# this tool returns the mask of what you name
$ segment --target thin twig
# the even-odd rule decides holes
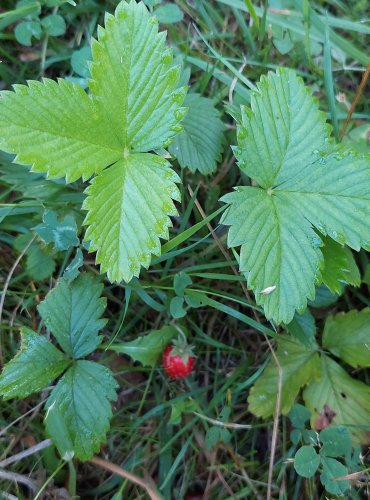
[[[6,293],[10,283],[13,274],[20,261],[27,251],[35,239],[36,237],[35,235],[27,244],[18,257],[14,263],[8,274],[7,278],[5,282],[3,290],[1,294],[0,303],[0,326],[2,322],[2,315],[4,304]],[[0,366],[3,366],[3,357],[1,341],[0,343]]]
[[[22,484],[26,486],[34,493],[36,492],[37,488],[37,487],[33,481],[27,477],[24,476],[20,474],[3,470],[0,469],[0,478],[6,480],[13,481],[13,482]]]
[[[52,443],[51,439],[47,439],[21,452],[3,460],[0,463],[0,467],[3,468],[11,464],[19,461],[26,457],[34,454],[52,445]]]
[[[233,79],[229,89],[229,95],[228,93],[229,103],[232,104],[233,104],[233,93],[238,79],[237,77],[233,77],[235,78]],[[244,61],[242,65],[240,67],[238,71],[240,72],[238,73],[242,73],[246,65],[246,61],[244,58]]]
[[[346,121],[345,122],[343,126],[339,137],[340,141],[342,140],[345,134],[353,113],[356,107],[361,96],[365,86],[370,73],[370,63],[369,63],[363,75],[362,79],[358,88],[354,99],[347,115]]]
[[[273,429],[271,440],[271,448],[269,464],[268,478],[267,495],[266,499],[270,500],[271,498],[273,474],[273,470],[275,459],[277,439],[281,402],[282,384],[283,370],[272,346],[270,341],[265,333],[263,333],[264,336],[278,371],[278,382]],[[231,263],[232,261],[228,253],[209,222],[208,221],[207,226],[221,252],[225,256],[226,260],[230,262],[230,266],[235,275],[239,276],[239,274],[235,267]],[[249,303],[253,304],[249,293],[243,282],[239,282],[246,297]],[[195,197],[195,204],[204,220],[206,216],[201,206]],[[255,309],[252,307],[253,314],[257,322],[261,324],[261,321]],[[189,193],[193,197],[193,192],[190,186],[188,186]]]
[[[144,489],[152,500],[162,500],[162,496],[151,486],[142,479],[135,475],[108,461],[102,459],[98,457],[94,457],[89,461],[96,465],[109,471],[110,472],[130,481],[131,482],[140,486]]]

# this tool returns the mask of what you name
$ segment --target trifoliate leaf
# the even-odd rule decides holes
[[[190,276],[184,272],[178,272],[174,277],[174,279],[173,283],[175,292],[179,297],[184,297],[184,292],[187,287],[192,284],[192,280]]]
[[[320,480],[323,485],[328,493],[335,495],[342,495],[350,488],[350,484],[348,479],[344,480],[337,480],[337,478],[342,477],[348,475],[348,469],[336,459],[327,457],[322,457],[322,463],[323,467],[321,475]]]
[[[14,358],[5,366],[0,378],[0,392],[6,400],[15,397],[23,398],[35,392],[40,391],[46,387],[66,369],[70,361],[45,337],[36,333],[29,329],[24,327],[21,331],[21,337],[22,341],[20,350]]]
[[[169,216],[177,214],[171,199],[178,199],[179,195],[175,183],[180,179],[169,168],[168,163],[151,155],[138,154],[167,147],[176,133],[181,130],[180,122],[186,111],[181,105],[185,96],[185,88],[177,88],[179,69],[172,66],[172,54],[165,44],[165,33],[158,33],[158,20],[152,17],[143,3],[121,1],[117,7],[114,15],[106,14],[104,28],[98,28],[98,39],[92,42],[90,96],[81,87],[63,80],[58,81],[28,82],[28,86],[16,85],[15,92],[3,91],[0,95],[0,148],[10,153],[16,153],[18,163],[31,164],[35,172],[47,172],[49,177],[65,177],[68,183],[80,178],[84,180],[99,174],[87,192],[89,196],[84,207],[89,210],[85,223],[90,225],[85,240],[91,240],[90,251],[98,251],[97,260],[112,281],[128,281],[139,274],[140,266],[148,266],[153,253],[158,256],[160,249],[159,238],[168,238]]]
[[[62,457],[67,455],[70,459],[73,455],[82,460],[86,460],[99,450],[101,444],[109,427],[109,421],[112,414],[110,401],[116,400],[116,389],[118,385],[114,379],[110,370],[103,366],[90,361],[80,360],[75,363],[64,375],[50,394],[46,404],[47,413],[45,419],[46,429],[57,447]]]
[[[307,407],[312,412],[311,424],[314,429],[325,406],[329,407],[335,414],[332,420],[333,424],[348,427],[356,441],[366,443],[368,442],[370,431],[370,387],[362,382],[354,379],[336,362],[324,355],[321,355],[321,371],[320,378],[311,382],[305,390],[303,394],[304,400]]]
[[[344,456],[348,455],[352,449],[352,444],[351,435],[347,427],[330,426],[330,427],[323,429],[320,433],[320,440],[323,446],[320,450],[320,454],[327,456],[335,457]]]
[[[294,458],[294,467],[297,473],[301,476],[307,478],[313,477],[317,470],[319,466],[321,461],[320,457],[312,446],[302,446],[297,452]]]
[[[89,211],[83,224],[89,225],[84,239],[91,241],[89,251],[97,250],[96,260],[101,266],[101,271],[106,272],[110,281],[130,281],[133,276],[139,276],[141,266],[148,267],[151,260],[151,254],[160,255],[161,249],[160,238],[169,238],[168,228],[172,225],[168,215],[177,215],[177,210],[172,199],[180,200],[180,194],[174,182],[181,181],[176,173],[169,168],[169,163],[160,156],[149,154],[131,154],[126,158],[122,159],[96,177],[86,191],[88,195],[83,205],[84,209]]]
[[[118,353],[125,354],[131,357],[134,361],[138,361],[143,365],[153,367],[156,365],[158,359],[163,352],[165,348],[177,334],[175,327],[166,326],[159,330],[153,331],[147,335],[139,337],[133,341],[114,344],[108,347]]]
[[[370,336],[370,309],[366,308],[360,311],[352,310],[347,313],[340,313],[334,316],[329,316],[326,321],[323,336],[323,347],[331,351],[335,356],[339,357],[354,368],[363,367],[370,367],[370,346],[369,342]]]
[[[169,148],[170,153],[177,158],[179,163],[182,168],[188,167],[194,173],[197,169],[203,174],[209,174],[215,169],[222,152],[224,137],[224,125],[220,118],[218,110],[216,109],[212,100],[195,93],[187,94],[184,105],[188,107],[188,112],[183,121],[183,129],[175,138],[173,143]]]
[[[35,227],[35,230],[45,243],[54,243],[54,248],[58,250],[66,250],[79,244],[79,240],[77,236],[77,226],[74,217],[70,215],[65,216],[63,220],[58,221],[57,213],[51,210],[45,210],[43,217],[43,223]]]
[[[281,404],[281,412],[286,415],[291,409],[300,389],[305,385],[309,383],[320,375],[320,364],[316,345],[310,348],[308,348],[292,338],[281,336],[278,342],[278,348],[276,355],[283,370]],[[276,399],[278,387],[278,372],[277,367],[272,358],[268,366],[252,388],[248,398],[249,410],[257,416],[265,418],[273,415],[275,411]]]
[[[106,323],[106,319],[100,319],[106,305],[106,300],[100,296],[103,288],[102,284],[91,274],[82,274],[70,283],[62,278],[54,289],[50,291],[43,302],[38,306],[38,310],[46,325],[65,352],[76,359],[90,354],[101,342],[101,338],[97,335]]]
[[[328,237],[323,238],[324,244],[322,251],[324,258],[324,267],[321,272],[323,282],[329,289],[333,293],[341,293],[344,283],[350,284],[356,286],[360,286],[361,282],[361,278],[360,273],[352,253],[350,249],[341,245]]]
[[[267,317],[279,322],[290,323],[296,310],[304,310],[308,299],[313,300],[315,292],[315,282],[321,282],[320,270],[325,265],[321,249],[322,241],[314,228],[338,242],[357,250],[370,247],[370,226],[368,222],[370,214],[370,160],[330,143],[324,116],[318,110],[316,101],[312,99],[311,91],[292,70],[278,69],[276,73],[269,73],[267,77],[263,76],[251,100],[251,109],[242,108],[242,121],[238,129],[238,146],[235,153],[242,171],[257,183],[259,187],[238,187],[235,192],[226,195],[221,200],[231,205],[223,216],[223,223],[230,225],[228,242],[230,247],[241,246],[240,269],[247,274],[248,283],[254,292],[258,304],[263,305]],[[274,287],[271,293],[264,292]]]

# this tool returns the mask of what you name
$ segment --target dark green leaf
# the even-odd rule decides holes
[[[46,325],[51,331],[65,352],[75,358],[79,358],[89,354],[100,344],[101,338],[96,334],[106,325],[106,320],[101,318],[106,306],[105,298],[100,297],[103,287],[96,277],[90,274],[82,274],[69,284],[64,278],[60,279],[56,287],[47,295],[45,300],[37,307]]]
[[[320,479],[327,492],[336,495],[342,495],[349,489],[350,485],[349,480],[342,480],[338,481],[336,478],[344,476],[348,474],[348,469],[335,459],[327,457],[322,457],[322,462],[323,468]]]
[[[4,399],[9,399],[17,396],[23,398],[35,392],[41,391],[47,386],[65,370],[69,362],[67,358],[55,347],[51,343],[46,337],[39,335],[27,328],[22,328],[21,332],[22,342],[20,351],[17,354],[5,367],[0,378],[0,392],[4,397]]]
[[[298,429],[304,429],[305,427],[306,422],[310,420],[311,414],[310,412],[305,406],[295,403],[292,408],[288,414],[288,416],[291,422],[292,426]]]
[[[164,5],[157,8],[154,12],[160,23],[165,24],[169,24],[176,23],[182,20],[184,15],[180,8],[175,4],[168,3]]]
[[[80,248],[78,248],[76,252],[76,254],[74,258],[69,265],[68,265],[63,274],[63,278],[70,282],[74,280],[78,276],[79,272],[79,268],[83,265],[83,256],[82,252]]]
[[[184,291],[186,287],[192,284],[192,280],[191,279],[186,273],[182,272],[175,274],[174,281],[174,286],[175,292],[179,297],[183,297],[184,295]]]
[[[307,347],[310,347],[314,341],[316,333],[316,327],[315,320],[308,308],[303,314],[296,313],[292,321],[286,327],[289,333],[304,345]]]
[[[176,297],[172,298],[170,304],[170,312],[173,318],[177,319],[180,318],[184,317],[187,313],[186,309],[184,307],[184,299],[181,297]]]
[[[351,435],[347,427],[332,426],[325,429],[320,432],[320,440],[323,445],[320,451],[322,455],[333,457],[345,456],[351,452],[352,446]]]
[[[318,455],[313,447],[308,445],[309,446],[302,446],[297,452],[294,459],[294,467],[297,473],[301,476],[308,478],[313,477],[317,470],[320,464],[320,456]]]
[[[16,39],[20,44],[27,46],[31,46],[32,42],[32,36],[40,40],[42,32],[41,26],[39,21],[25,21],[18,24],[15,29],[14,32]]]
[[[79,240],[77,236],[77,226],[74,217],[70,215],[65,216],[63,220],[58,221],[57,213],[50,210],[46,210],[43,216],[43,223],[35,227],[35,230],[42,239],[47,243],[54,243],[54,248],[58,250],[66,250],[71,247],[79,245]]]
[[[112,414],[110,401],[116,400],[116,389],[118,385],[114,379],[110,370],[103,366],[90,361],[79,360],[65,374],[51,393],[46,404],[47,413],[45,419],[46,428],[58,449],[62,457],[70,457],[75,456],[82,460],[88,460],[100,447],[109,428],[109,421]]]

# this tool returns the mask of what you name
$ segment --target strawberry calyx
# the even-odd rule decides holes
[[[186,364],[188,363],[189,358],[195,358],[195,355],[193,351],[194,350],[194,346],[187,343],[186,338],[180,335],[178,338],[172,341],[172,345],[171,356],[177,356],[181,358],[185,365]]]

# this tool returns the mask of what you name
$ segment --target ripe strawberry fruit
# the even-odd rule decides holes
[[[195,357],[192,351],[193,347],[184,342],[182,339],[178,339],[166,348],[163,355],[163,365],[165,372],[170,379],[178,380],[187,377],[193,370],[195,362]]]

